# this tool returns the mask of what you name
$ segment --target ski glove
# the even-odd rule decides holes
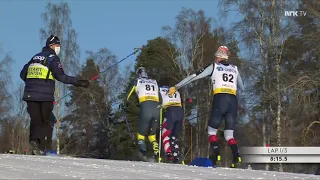
[[[90,84],[91,83],[87,80],[77,80],[77,81],[75,85],[77,87],[81,87],[88,88]]]
[[[120,106],[118,108],[119,110],[124,109],[125,105],[124,106],[124,102],[118,105]]]
[[[241,107],[243,106],[238,105],[238,109],[239,113],[244,114],[245,114],[246,111],[245,108]]]
[[[177,90],[175,86],[174,87],[170,87],[168,94],[171,95],[173,95]]]
[[[129,103],[125,102],[124,102],[119,105],[119,109],[123,109],[123,110],[127,108],[129,105]]]

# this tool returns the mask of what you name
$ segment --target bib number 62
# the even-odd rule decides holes
[[[233,78],[235,77],[231,74],[223,73],[222,77],[223,81],[228,82],[234,83],[233,82]]]

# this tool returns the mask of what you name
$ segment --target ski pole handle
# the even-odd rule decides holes
[[[99,77],[99,75],[97,75],[93,77],[90,81],[93,81]]]

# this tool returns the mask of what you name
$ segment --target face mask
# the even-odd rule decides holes
[[[55,47],[55,53],[58,55],[60,52],[60,47]]]

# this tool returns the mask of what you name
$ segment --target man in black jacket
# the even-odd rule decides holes
[[[30,134],[29,141],[32,147],[32,154],[42,154],[45,149],[45,137],[49,128],[47,126],[52,126],[52,122],[50,122],[50,118],[53,107],[55,87],[55,79],[65,84],[71,84],[78,87],[89,87],[90,82],[87,80],[79,80],[74,77],[69,76],[65,74],[61,64],[60,59],[58,55],[60,51],[60,41],[58,37],[52,35],[46,40],[46,45],[41,52],[32,57],[30,61],[24,66],[20,74],[21,79],[25,82],[25,87],[24,91],[23,100],[27,102],[27,110],[29,114],[31,119],[30,126]]]

